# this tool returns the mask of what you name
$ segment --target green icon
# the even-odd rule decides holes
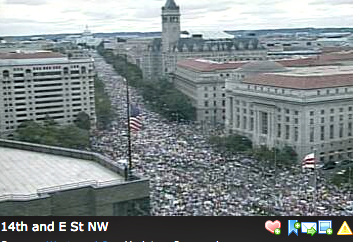
[[[312,237],[317,231],[313,228],[315,227],[313,227],[307,230],[307,234],[311,234]]]
[[[274,230],[275,235],[280,235],[281,233],[281,229],[277,228]]]
[[[294,225],[294,226],[296,229],[300,229],[301,225],[299,222],[296,222]]]
[[[332,235],[333,233],[333,232],[332,228],[328,228],[326,231],[327,236],[328,235]]]

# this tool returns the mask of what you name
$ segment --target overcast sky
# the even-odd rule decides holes
[[[0,35],[19,35],[82,32],[87,23],[92,32],[125,32],[138,31],[145,32],[161,30],[161,7],[167,0],[0,0]],[[353,27],[353,0],[230,0],[175,0],[181,9],[181,24],[182,30],[229,30],[279,28],[314,27]]]

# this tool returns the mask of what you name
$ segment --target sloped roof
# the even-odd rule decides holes
[[[179,6],[177,6],[174,0],[167,0],[166,4],[164,5],[163,9],[179,9]]]
[[[258,75],[243,79],[243,83],[277,87],[296,89],[312,89],[325,88],[336,87],[353,86],[353,74],[325,75],[327,76],[294,76],[280,75],[265,73],[263,73]]]
[[[205,72],[211,72],[219,70],[231,70],[236,69],[242,66],[248,62],[231,62],[223,63],[200,59],[185,59],[178,62],[177,65],[179,67],[196,71]]]
[[[267,61],[253,61],[248,63],[244,65],[240,68],[240,71],[247,72],[282,72],[287,70],[280,64],[274,61],[270,61],[266,60]]]

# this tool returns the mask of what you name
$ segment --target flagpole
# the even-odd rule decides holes
[[[126,78],[124,78],[126,83],[126,91],[127,109],[128,131],[128,168],[128,176],[131,174],[132,166],[131,146],[131,135],[130,118],[130,108],[129,91],[129,86],[128,79]],[[127,61],[126,54],[124,55],[125,59],[125,69],[127,73],[127,67],[126,69]],[[127,176],[126,179],[128,178]]]

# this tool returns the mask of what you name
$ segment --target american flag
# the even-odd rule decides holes
[[[307,155],[306,155],[302,161],[302,167],[305,168],[312,168],[314,169],[316,164],[315,157],[315,153],[311,153]]]
[[[142,116],[140,111],[138,107],[134,105],[131,105],[130,108],[130,126],[131,130],[136,131],[137,131],[141,130],[142,126]]]

